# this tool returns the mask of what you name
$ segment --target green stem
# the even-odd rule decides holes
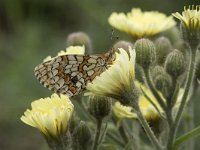
[[[142,88],[141,86],[140,88],[142,92],[142,93],[147,100],[149,101],[159,114],[162,119],[163,117],[163,116],[158,107],[157,106],[146,93]]]
[[[92,150],[98,150],[99,142],[100,133],[102,124],[102,120],[100,119],[101,120],[97,120],[97,124],[96,129],[95,138]]]
[[[134,103],[132,106],[134,109],[137,115],[139,120],[145,131],[151,142],[155,147],[157,150],[161,150],[163,149],[159,142],[158,141],[155,135],[151,129],[148,123],[144,117],[138,105],[134,105]]]
[[[170,95],[167,100],[167,109],[166,114],[169,130],[167,143],[167,147],[169,150],[172,144],[173,146],[173,139],[171,137],[173,136],[174,132],[174,120],[172,114],[173,108],[177,100],[177,98],[179,91],[179,85],[177,81],[177,79],[172,79],[172,89],[173,93],[170,93]]]
[[[195,67],[196,51],[197,50],[191,50],[190,61],[189,69],[186,82],[184,90],[184,93],[182,98],[181,103],[178,110],[177,115],[176,115],[174,124],[171,130],[172,130],[171,132],[173,133],[170,138],[171,138],[171,143],[172,144],[168,145],[168,150],[172,150],[173,144],[176,134],[180,121],[183,111],[185,107],[186,103],[189,93],[191,86],[193,82]]]
[[[160,105],[163,109],[164,110],[166,110],[166,103],[165,105],[164,101],[158,93],[152,81],[150,72],[150,68],[146,68],[148,69],[142,69],[144,70],[144,74],[147,84],[149,87],[154,96]]]
[[[172,94],[172,99],[170,100],[171,104],[170,102],[170,107],[173,108],[176,103],[179,92],[179,88],[180,88],[179,84],[176,79],[175,81],[172,82],[176,84],[173,85],[175,86],[173,96]]]
[[[121,147],[123,147],[125,145],[116,135],[112,135],[114,134],[108,132],[107,135],[107,137],[117,144]]]
[[[129,140],[125,131],[123,124],[123,122],[121,122],[121,125],[119,127],[119,133],[126,144],[130,141]],[[112,119],[115,125],[117,124],[117,123],[114,117],[112,117]]]
[[[173,137],[174,133],[174,121],[172,115],[172,109],[169,108],[166,112],[167,120],[169,128],[169,130],[167,142],[167,150],[171,150],[174,140],[172,137]]]
[[[123,124],[121,124],[119,128],[120,135],[121,135],[125,142],[126,143],[128,143],[129,139],[127,137]]]

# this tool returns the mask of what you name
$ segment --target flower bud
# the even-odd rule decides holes
[[[69,36],[67,38],[67,46],[80,46],[84,45],[85,46],[85,50],[86,54],[90,54],[92,51],[92,44],[90,38],[86,33],[82,32],[76,32],[69,34]]]
[[[154,82],[155,86],[157,89],[157,90],[161,91],[164,96],[168,98],[168,97],[171,93],[170,94],[171,89],[170,91],[172,85],[172,81],[170,76],[167,74],[161,74],[163,75],[159,75],[155,77]]]
[[[153,42],[147,39],[140,39],[138,40],[137,40],[135,44],[136,56],[136,61],[140,66],[144,68],[144,69],[149,67],[155,59],[156,55],[156,52],[155,47]]]
[[[130,42],[121,40],[121,41],[116,42],[113,47],[114,47],[114,48],[117,52],[119,48],[123,48],[124,50],[128,52],[130,46],[132,48],[135,46]]]
[[[160,37],[155,41],[156,53],[156,57],[157,63],[162,65],[163,64],[165,60],[167,55],[171,52],[172,48],[171,42],[170,42],[168,38],[164,37]]]
[[[166,74],[166,72],[164,68],[161,66],[157,65],[152,69],[151,74],[153,81],[157,76],[161,75]]]
[[[167,73],[164,68],[158,65],[154,67],[151,72],[152,77],[154,84],[157,89],[157,90],[161,91],[164,96],[167,97],[168,97],[169,93],[170,94],[169,92],[171,88],[172,82],[171,77]]]
[[[91,144],[92,138],[90,130],[86,123],[83,121],[82,120],[79,124],[79,125],[76,129],[74,133],[73,140],[73,149],[83,149],[81,150],[89,149],[89,148]]]
[[[89,107],[89,113],[98,120],[101,120],[110,114],[111,110],[111,101],[108,97],[102,96],[90,96]]]
[[[165,63],[165,68],[166,72],[170,74],[170,75],[176,79],[178,77],[185,71],[185,61],[183,53],[176,49],[170,53],[167,57]]]

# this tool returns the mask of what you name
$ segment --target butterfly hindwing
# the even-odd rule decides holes
[[[61,93],[66,94],[70,97],[78,94],[83,90],[84,90],[88,82],[91,82],[96,76],[101,74],[105,68],[105,56],[103,55],[61,55],[63,56],[58,56],[37,66],[35,69],[35,75],[40,82],[42,84],[50,90],[51,90],[57,93]]]

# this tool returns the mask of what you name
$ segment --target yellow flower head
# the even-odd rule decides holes
[[[188,9],[185,7],[184,6],[184,11],[182,12],[182,16],[181,14],[177,12],[172,14],[175,17],[181,21],[185,26],[185,27],[189,29],[189,31],[193,31],[197,29],[200,30],[200,6],[198,6],[194,7],[194,4],[191,8],[190,5]]]
[[[121,103],[117,101],[117,103],[116,101],[112,107],[113,114],[120,120],[120,119],[129,118],[136,118],[137,116],[133,111],[132,107],[128,106],[125,106],[121,104]]]
[[[120,48],[119,47],[119,52],[120,53],[116,52],[116,59],[110,67],[99,76],[96,77],[92,82],[93,83],[89,83],[86,88],[90,91],[84,95],[95,95],[112,97],[120,100],[122,97],[126,89],[132,88],[131,87],[131,80],[135,78],[134,75],[135,61],[136,53],[135,55],[135,50],[130,47],[129,46],[129,51],[128,49],[129,55],[124,49]]]
[[[142,12],[141,9],[137,8],[133,8],[132,11],[126,14],[122,13],[115,13],[117,12],[112,13],[108,20],[111,26],[112,26],[117,29],[125,32],[133,36],[138,38],[145,37],[153,36],[154,35],[164,31],[174,26],[175,24],[175,22],[171,16],[167,17],[165,14],[155,11],[150,11]]]
[[[151,100],[157,108],[157,109],[155,108],[143,94],[140,90],[140,92],[139,101],[138,99],[139,106],[141,110],[142,113],[147,120],[152,120],[156,119],[160,117],[160,115],[164,115],[164,112],[155,98],[152,94],[150,90],[144,85],[142,85],[138,82],[136,80],[136,85],[139,89],[139,85],[140,87]],[[128,118],[132,118],[137,119],[137,115],[134,111],[132,107],[126,106],[123,105],[116,101],[112,108],[114,115],[119,119]],[[178,98],[174,108],[174,111],[175,113],[180,105],[180,102],[183,95],[183,89],[180,89],[178,96]],[[161,94],[161,93],[159,94],[163,97]],[[158,111],[159,109],[159,113]]]
[[[26,124],[36,128],[42,132],[45,136],[50,137],[60,137],[58,136],[63,135],[67,132],[70,119],[72,115],[74,108],[73,104],[71,102],[68,98],[67,96],[63,95],[58,96],[57,94],[52,94],[51,98],[49,97],[43,99],[42,97],[41,99],[34,101],[31,105],[32,109],[31,110],[27,109],[24,113],[24,114],[21,118],[22,121]]]
[[[58,53],[56,57],[58,56],[60,56],[70,54],[80,54],[81,55],[85,53],[85,47],[83,46],[70,46],[66,48],[66,51],[62,50],[59,52]],[[55,58],[55,57],[51,58],[53,57],[49,56],[47,57],[42,61],[45,62],[46,62],[50,60]]]
[[[138,99],[139,106],[144,116],[147,120],[150,120],[159,117],[159,114],[155,108],[147,99],[142,93],[142,91],[140,91],[139,101]],[[124,106],[117,102],[118,103],[115,103],[113,107],[113,111],[116,117],[120,119],[125,118],[137,118],[137,116],[134,112],[132,108],[133,107],[125,106]],[[139,90],[141,87],[143,90],[148,96],[151,100],[157,107],[161,112],[161,108],[159,104],[155,98],[152,94],[150,90],[145,86],[140,84],[139,82],[135,81],[135,83]]]

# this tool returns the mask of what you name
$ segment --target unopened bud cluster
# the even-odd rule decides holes
[[[164,37],[159,37],[161,38],[156,39],[154,43],[148,39],[141,39],[137,40],[134,46],[136,51],[136,62],[142,67],[144,71],[150,69],[151,77],[153,82],[156,89],[162,93],[164,97],[168,98],[171,95],[173,87],[172,88],[173,83],[172,82],[173,80],[177,80],[179,76],[183,74],[185,71],[185,60],[184,56],[182,52],[176,49],[173,50],[173,47],[171,43],[168,38]]]

